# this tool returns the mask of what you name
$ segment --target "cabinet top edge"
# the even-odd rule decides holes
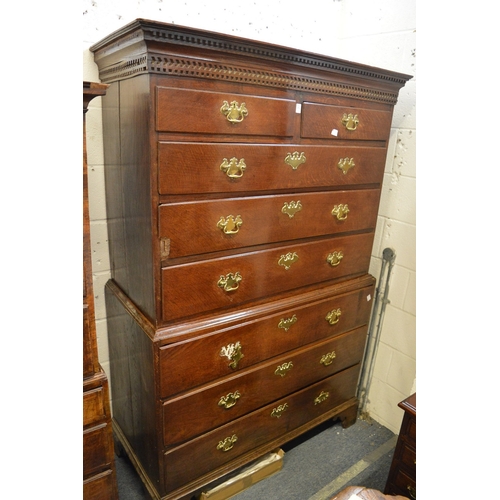
[[[188,47],[232,54],[251,59],[302,67],[333,74],[338,74],[378,81],[400,88],[414,76],[329,56],[250,39],[168,23],[158,22],[140,18],[115,31],[90,47],[98,64],[100,59],[137,44],[146,45],[155,44],[155,53],[161,44],[168,45],[169,49],[173,47]]]

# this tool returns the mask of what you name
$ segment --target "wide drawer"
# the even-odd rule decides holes
[[[338,335],[368,323],[372,306],[374,286],[367,286],[360,289],[306,305],[288,309],[256,320],[249,318],[242,324],[183,342],[167,345],[159,350],[160,377],[160,397],[165,398],[212,381],[218,378],[233,374],[270,358],[322,339]]]
[[[256,96],[226,92],[215,92],[164,87],[157,87],[157,132],[168,132],[241,135],[286,137],[293,135],[296,112],[296,104],[295,100]]]
[[[328,192],[226,199],[166,204],[159,206],[160,238],[168,238],[169,257],[173,258],[262,244],[293,240],[311,237],[371,229],[375,229],[380,193],[379,189]]]
[[[171,491],[253,449],[285,434],[347,401],[355,395],[359,369],[359,364],[320,382],[227,424],[167,452],[164,456],[165,484],[166,491]]]
[[[381,183],[385,164],[386,148],[366,147],[312,146],[295,144],[289,145],[275,145],[263,144],[251,145],[238,143],[226,144],[222,143],[212,144],[204,143],[158,142],[158,188],[160,194],[215,193],[224,192],[239,192],[353,185]]]
[[[169,266],[162,269],[162,314],[165,321],[206,311],[238,305],[251,300],[309,285],[352,275],[365,274],[368,270],[373,241],[374,232],[359,234],[304,243],[183,264]]]
[[[392,118],[392,111],[386,111],[370,109],[328,105],[313,103],[303,103],[302,110],[301,136],[305,138],[366,140],[387,140],[389,136]]]
[[[167,400],[163,406],[163,426],[164,446],[170,446],[180,443],[226,423],[284,396],[360,362],[364,348],[367,327],[365,326],[353,331],[286,354],[235,375],[188,393],[180,397]],[[171,366],[172,371],[176,371],[176,366]]]

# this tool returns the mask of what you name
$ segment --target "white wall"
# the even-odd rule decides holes
[[[97,68],[88,47],[116,29],[139,17],[210,30],[302,49],[414,75],[415,71],[415,0],[309,0],[305,9],[290,8],[290,1],[238,0],[185,1],[173,0],[84,0],[83,31],[83,80],[99,81]],[[414,391],[416,350],[415,345],[416,288],[415,227],[415,181],[416,177],[415,130],[415,77],[402,90],[395,110],[374,249],[370,272],[378,278],[383,248],[390,247],[396,251],[396,263],[390,286],[390,292],[369,400],[368,410],[372,418],[398,433],[402,415],[396,404]],[[104,368],[109,374],[109,362],[103,290],[110,273],[107,240],[100,103],[100,98],[91,101],[87,117],[87,138],[92,249],[99,355]]]

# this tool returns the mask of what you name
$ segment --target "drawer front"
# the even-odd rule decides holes
[[[164,455],[165,481],[166,491],[170,491],[225,464],[240,455],[283,435],[332,409],[353,397],[355,393],[359,369],[359,364],[320,382],[249,414],[169,451]],[[279,410],[286,410],[278,416]]]
[[[168,238],[169,257],[174,258],[250,246],[367,229],[375,229],[380,192],[377,188],[370,190],[360,190],[256,197],[169,204],[161,205],[159,209],[160,231],[160,238]]]
[[[385,148],[365,147],[313,146],[300,145],[232,144],[183,143],[179,142],[159,142],[158,147],[158,181],[160,194],[172,194],[240,192],[336,186],[382,183],[386,153]]]
[[[416,451],[412,448],[403,443],[401,449],[400,461],[402,465],[410,476],[414,478],[416,477]]]
[[[111,433],[111,428],[106,424],[102,424],[88,429],[83,432],[83,462],[84,478],[109,467],[112,459],[110,450],[113,449]]]
[[[363,352],[367,330],[366,326],[329,340],[292,352],[234,376],[165,402],[163,406],[163,425],[164,445],[169,446],[177,444],[228,422],[284,396],[360,362]]]
[[[415,500],[416,498],[416,479],[411,477],[402,470],[399,470],[396,475],[391,486],[392,494],[398,494],[410,499]]]
[[[374,232],[316,241],[192,263],[170,266],[162,269],[162,294],[163,320],[169,320],[202,312],[238,305],[251,300],[313,284],[348,276],[366,273],[368,270]]]
[[[296,112],[296,102],[293,100],[237,94],[162,87],[157,87],[157,131],[164,132],[218,134],[285,137],[293,135]]]
[[[159,359],[160,373],[160,397],[165,398],[212,381],[238,372],[270,358],[319,340],[338,335],[368,323],[372,306],[374,286],[364,288],[301,307],[294,308],[257,320],[247,319],[245,324],[181,343],[166,346],[160,349]]]
[[[104,391],[103,387],[100,387],[83,393],[83,423],[84,427],[106,419],[104,403]]]
[[[337,139],[368,140],[388,140],[389,136],[392,118],[392,111],[385,111],[361,108],[355,108],[344,106],[335,106],[312,103],[304,103],[302,109],[301,135],[305,138]]]

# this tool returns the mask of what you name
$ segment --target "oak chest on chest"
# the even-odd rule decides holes
[[[92,47],[102,82],[110,84],[103,106],[107,206],[112,278],[106,287],[114,430],[154,498],[188,498],[208,484],[330,418],[341,418],[346,426],[354,422],[357,410],[356,389],[374,291],[374,278],[368,274],[394,103],[408,76],[332,58],[233,37],[138,19]]]

